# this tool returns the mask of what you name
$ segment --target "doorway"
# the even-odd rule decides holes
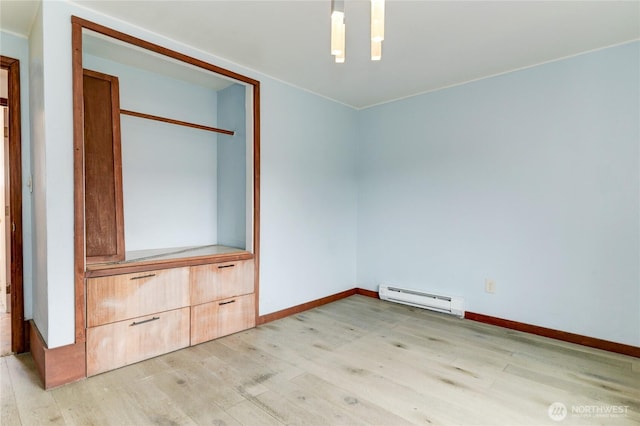
[[[20,84],[20,68],[18,59],[0,56],[0,105],[2,109],[1,117],[3,142],[0,157],[1,172],[0,177],[2,184],[0,199],[0,299],[0,354],[25,352],[27,347],[24,317],[23,274],[22,200],[21,133]]]

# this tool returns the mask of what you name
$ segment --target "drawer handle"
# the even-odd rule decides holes
[[[224,265],[218,266],[218,269],[227,268],[234,267],[235,265],[236,264],[232,264],[228,265]]]
[[[157,275],[154,273],[152,274],[144,275],[130,278],[130,280],[134,280],[146,278],[153,277]]]
[[[161,319],[159,318],[161,317],[152,317],[151,319],[147,319],[142,321],[136,322],[135,321],[130,324],[130,326],[135,326],[150,322]]]
[[[233,300],[224,302],[220,302],[219,305],[220,306],[233,303],[237,301],[235,299]]]

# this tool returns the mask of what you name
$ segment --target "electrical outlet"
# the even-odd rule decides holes
[[[485,292],[489,293],[494,294],[496,290],[496,285],[495,281],[490,279],[486,279],[485,282]]]

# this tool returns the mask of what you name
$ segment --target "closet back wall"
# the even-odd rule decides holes
[[[251,203],[252,192],[246,186],[248,180],[247,171],[253,167],[247,163],[246,104],[245,87],[239,84],[234,84],[218,92],[218,125],[222,128],[235,130],[235,134],[231,136],[223,134],[218,135],[218,197],[220,201],[218,205],[218,244],[241,248],[248,248],[247,235],[252,236],[251,220],[252,210],[245,207]]]
[[[125,243],[126,251],[162,248],[217,244],[217,137],[215,133],[125,115],[121,115]],[[85,68],[117,76],[120,84],[120,105],[123,109],[201,124],[213,127],[217,126],[217,92],[212,89],[170,78],[94,56],[85,55],[83,59]]]

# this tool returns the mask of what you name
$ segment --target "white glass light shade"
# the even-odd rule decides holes
[[[371,60],[376,61],[377,61],[381,60],[382,52],[382,41],[373,41],[372,39],[371,44]]]
[[[384,0],[371,0],[371,40],[377,42],[384,40],[384,24],[385,4]]]
[[[333,11],[331,15],[331,55],[337,55],[344,54],[345,44],[345,34],[344,13],[340,11]]]

